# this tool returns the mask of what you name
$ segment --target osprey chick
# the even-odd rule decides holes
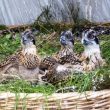
[[[20,78],[28,81],[33,83],[40,82],[38,81],[42,82],[41,77],[43,75],[43,71],[42,71],[39,69],[40,59],[37,54],[37,50],[35,44],[35,40],[34,35],[31,30],[28,30],[24,31],[21,35],[21,40],[22,50],[17,53],[14,55],[13,55],[0,65],[0,69],[2,69],[2,71],[0,73],[8,74],[12,75],[13,73],[17,73],[17,74]],[[12,71],[13,69],[11,68],[14,68],[14,72]],[[16,63],[16,68],[15,66]],[[15,60],[12,60],[13,59]]]
[[[98,67],[103,66],[105,63],[101,56],[100,45],[99,44],[99,40],[95,31],[91,29],[87,30],[85,30],[82,34],[82,41],[81,41],[84,46],[84,51],[82,59],[85,59],[87,61],[88,59],[88,61],[85,66],[87,67],[84,67],[88,70],[93,70]]]
[[[74,37],[71,31],[70,30],[62,32],[60,37],[61,49],[60,50],[55,57],[56,57],[56,58],[60,64],[64,64],[69,63],[73,65],[80,64],[79,58],[77,56],[74,52],[73,50],[74,44]]]

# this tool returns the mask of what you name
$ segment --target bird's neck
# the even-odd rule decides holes
[[[85,47],[85,48],[84,52],[86,56],[90,57],[92,55],[96,53],[99,53],[100,55],[100,49],[99,45],[92,45]]]
[[[61,48],[62,54],[67,55],[73,53],[73,47],[67,45],[62,47]]]
[[[36,55],[37,51],[36,46],[32,44],[33,45],[28,45],[30,44],[26,45],[25,45],[22,50],[23,54],[31,54]]]

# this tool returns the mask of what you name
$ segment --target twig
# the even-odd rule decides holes
[[[50,41],[52,38],[53,37],[58,33],[56,32],[54,32],[51,34],[44,40],[36,46],[37,47],[38,47],[42,44],[43,44],[44,41],[46,41],[50,42]]]

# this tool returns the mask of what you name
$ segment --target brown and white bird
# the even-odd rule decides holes
[[[60,42],[62,47],[61,48],[61,49],[55,56],[47,57],[43,59],[42,59],[40,67],[40,69],[44,70],[46,75],[45,76],[45,77],[47,81],[47,82],[52,83],[58,82],[64,80],[65,80],[69,77],[76,73],[82,72],[83,70],[83,66],[82,68],[81,62],[78,57],[74,54],[73,50],[74,42],[74,38],[71,31],[66,31],[61,33]]]
[[[59,82],[66,80],[71,77],[74,75],[72,74],[76,74],[81,72],[79,69],[79,71],[75,69],[76,68],[72,65],[68,64],[61,65],[63,64],[58,63],[58,62],[55,58],[51,57],[47,57],[43,59],[42,60],[40,65],[40,69],[44,71],[45,71],[45,77],[44,75],[43,80],[49,83],[56,84]]]
[[[82,43],[84,46],[84,52],[82,56],[82,59],[86,61],[85,64],[85,68],[88,70],[94,70],[95,68],[103,66],[105,63],[106,62],[102,59],[101,52],[99,42],[99,40],[97,36],[97,34],[94,30],[90,29],[86,30],[82,33]]]
[[[11,76],[13,73],[17,73],[18,76],[23,79],[29,81],[33,83],[36,82],[42,82],[41,80],[41,76],[44,74],[43,71],[42,71],[39,69],[40,59],[37,53],[37,50],[35,44],[35,40],[34,35],[31,30],[27,30],[21,34],[21,43],[22,47],[21,51],[20,51],[17,53],[8,58],[6,61],[0,64],[0,71],[1,69],[0,73],[3,74],[9,74],[9,72]],[[15,65],[16,63],[16,67]]]
[[[59,52],[57,52],[56,56],[55,56],[57,60],[58,58],[58,62],[61,64],[64,64],[69,63],[73,65],[80,64],[81,63],[79,59],[73,50],[74,44],[74,37],[71,31],[70,30],[62,32],[60,38],[61,48]]]

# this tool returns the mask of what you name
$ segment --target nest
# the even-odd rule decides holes
[[[0,110],[15,110],[13,109],[20,110],[53,110],[110,110],[110,90],[104,90],[102,91],[92,92],[92,91],[81,93],[73,92],[75,93],[57,93],[53,94],[50,96],[46,96],[42,94],[32,93],[28,94],[24,93],[14,94],[16,93],[1,93],[0,96]]]

